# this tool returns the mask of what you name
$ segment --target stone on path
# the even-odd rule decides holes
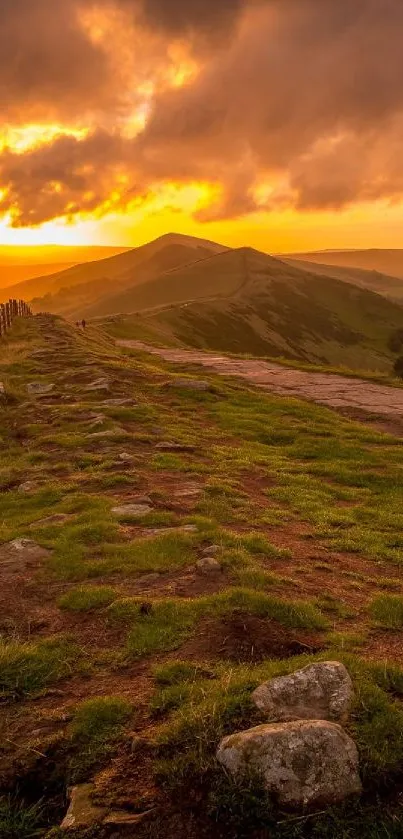
[[[177,388],[197,391],[204,392],[212,390],[212,386],[209,382],[201,380],[184,378],[179,378],[166,383],[167,387]]]
[[[272,679],[258,687],[252,694],[252,699],[257,707],[271,719],[276,721],[304,719],[346,721],[354,696],[353,684],[349,674],[343,664],[333,661],[326,661],[312,664],[287,676],[282,676]]]
[[[142,537],[151,537],[164,535],[171,534],[184,534],[188,533],[191,534],[199,532],[197,526],[193,525],[184,525],[180,526],[166,527],[154,528],[150,528],[146,530],[142,531]]]
[[[128,436],[128,432],[123,429],[116,428],[92,433],[86,435],[88,439],[95,439],[93,440],[102,439],[112,439],[116,437],[121,437],[123,434]]]
[[[354,742],[338,724],[315,720],[261,725],[254,728],[236,733],[223,739],[217,753],[217,759],[234,777],[239,779],[251,772],[256,773],[261,777],[265,788],[274,798],[279,806],[297,808],[309,805],[328,807],[352,795],[360,793],[362,788],[359,773],[358,751]]]
[[[140,518],[149,513],[153,511],[153,507],[148,504],[140,504],[127,504],[113,507],[111,512],[115,515],[119,517],[124,517],[129,516],[133,518]]]
[[[210,556],[206,556],[197,561],[196,566],[197,570],[204,574],[212,574],[217,573],[221,571],[221,566],[219,562],[214,557]]]
[[[129,406],[127,405],[134,406],[137,404],[133,399],[127,398],[113,398],[111,399],[103,400],[102,405],[109,407],[116,407]]]
[[[55,385],[49,383],[47,384],[39,382],[32,382],[27,385],[27,390],[29,394],[34,395],[45,395],[49,393],[54,389]]]
[[[41,560],[46,558],[50,555],[50,551],[42,547],[32,540],[23,538],[17,538],[10,542],[0,545],[0,569],[5,569],[12,573],[22,573],[30,567],[36,567]]]
[[[194,498],[200,496],[202,489],[201,485],[195,484],[190,484],[186,485],[183,485],[177,489],[172,492],[173,498]]]
[[[91,800],[91,795],[94,789],[92,784],[83,784],[73,787],[70,791],[70,803],[68,811],[61,825],[61,830],[73,830],[81,828],[86,828],[101,823],[106,814],[106,808],[100,807],[93,804]]]

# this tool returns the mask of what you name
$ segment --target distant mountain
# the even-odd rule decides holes
[[[166,343],[179,343],[199,348],[260,356],[267,355],[311,362],[346,366],[352,369],[391,370],[393,356],[388,345],[392,332],[403,327],[403,308],[378,295],[339,280],[307,272],[252,249],[242,248],[211,256],[202,263],[174,271],[145,285],[109,300],[110,313],[137,311],[136,315],[114,316],[105,324],[109,332],[120,337],[134,337]],[[103,305],[89,309],[87,314],[107,314],[107,300]]]
[[[294,267],[305,270],[325,276],[329,276],[360,287],[373,291],[399,303],[403,303],[403,279],[393,276],[389,276],[374,270],[366,270],[359,268],[331,265],[308,261],[302,258],[294,259],[286,258],[285,261]],[[326,256],[324,252],[322,255],[325,260]]]
[[[144,281],[182,263],[191,262],[207,255],[222,251],[223,247],[212,242],[178,234],[168,234],[147,244],[104,259],[74,266],[66,271],[57,272],[47,276],[36,277],[12,288],[13,296],[19,296],[31,301],[46,295],[46,300],[38,302],[39,308],[44,308],[45,301],[49,310],[66,314],[73,308],[72,302],[74,294],[65,294],[66,290],[95,283],[89,296],[84,294],[84,299],[95,301],[99,295],[115,293],[117,287],[124,288]],[[51,298],[47,295],[55,295],[62,290],[63,294],[51,303]]]
[[[376,271],[382,274],[403,279],[403,249],[367,249],[369,250],[322,251],[307,253],[285,254],[280,258],[306,261],[311,263],[315,263],[356,268],[371,271]]]

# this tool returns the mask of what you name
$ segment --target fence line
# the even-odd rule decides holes
[[[24,300],[10,299],[5,303],[0,304],[0,337],[4,335],[11,326],[15,317],[28,317],[32,316],[32,312],[28,304]]]

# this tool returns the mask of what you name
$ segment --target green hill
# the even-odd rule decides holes
[[[399,303],[403,303],[403,279],[396,276],[390,276],[375,270],[366,270],[362,268],[326,264],[318,262],[302,259],[287,259],[283,259],[295,268],[306,270],[324,276],[329,276],[360,287],[369,290],[373,291]],[[321,254],[325,258],[326,254]]]
[[[211,258],[203,263],[180,270],[114,299],[121,305],[120,311],[138,310],[137,316],[113,325],[115,334],[176,342],[196,347],[235,353],[277,356],[308,362],[346,366],[352,369],[390,370],[393,356],[388,346],[391,332],[403,326],[403,309],[379,295],[330,277],[325,278],[293,267],[283,262],[250,249],[239,249]],[[106,300],[105,307],[89,310],[90,314],[106,315]],[[194,299],[185,301],[186,289],[190,289]],[[197,289],[201,297],[194,300]]]

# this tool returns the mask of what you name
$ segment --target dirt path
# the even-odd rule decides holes
[[[378,425],[391,433],[403,435],[403,389],[395,388],[373,383],[369,381],[332,374],[301,371],[258,359],[236,359],[218,355],[195,351],[164,348],[157,348],[138,341],[123,340],[116,342],[121,346],[149,352],[173,363],[199,364],[223,375],[241,377],[261,387],[280,395],[307,399],[361,418],[369,414],[382,419]]]

